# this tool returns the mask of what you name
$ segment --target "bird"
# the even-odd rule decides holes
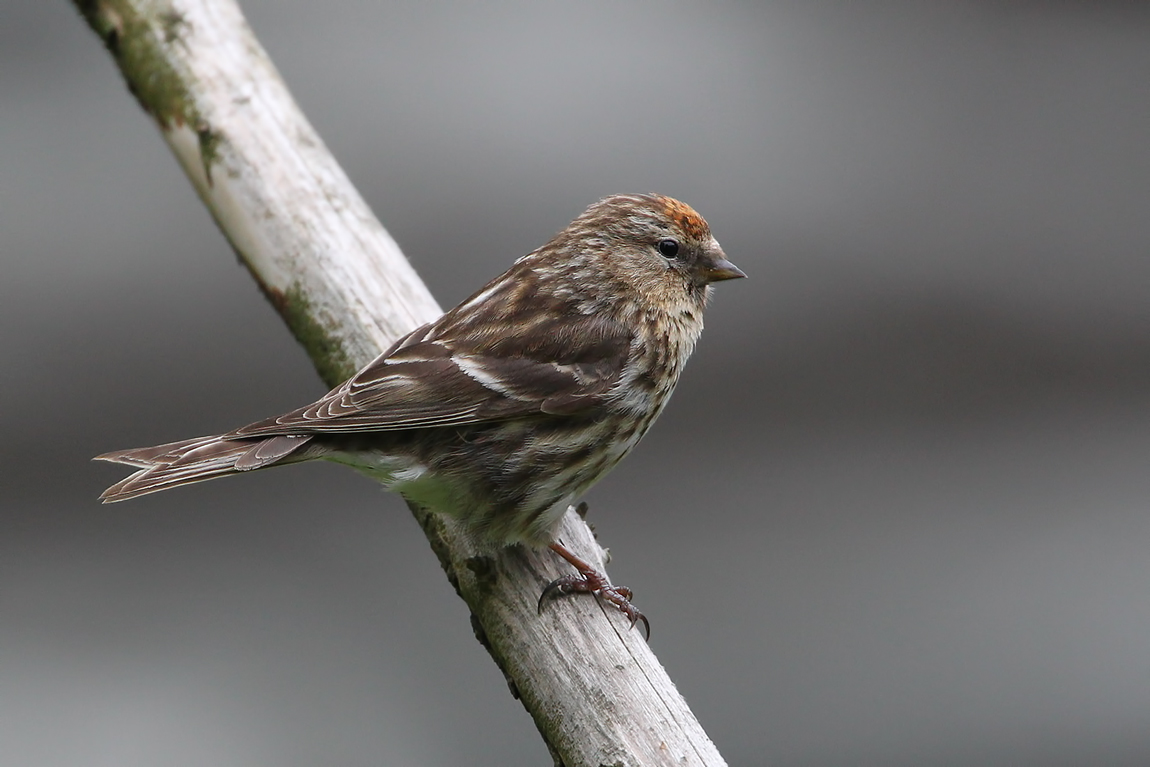
[[[481,552],[517,545],[551,549],[576,570],[548,584],[539,598],[539,611],[549,597],[580,592],[595,594],[650,631],[649,621],[631,604],[631,590],[618,586],[555,539],[555,530],[568,507],[634,448],[664,408],[703,329],[703,314],[715,282],[746,277],[725,255],[704,218],[683,202],[658,194],[616,194],[597,201],[548,241],[436,320],[410,331],[356,374],[309,405],[217,435],[105,453],[94,458],[138,469],[99,496],[106,504],[219,477],[318,459],[348,465],[372,477],[411,503],[457,520],[464,536]]]

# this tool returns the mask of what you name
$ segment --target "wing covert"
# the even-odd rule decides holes
[[[463,337],[452,337],[449,313],[438,323],[415,330],[353,377],[309,406],[235,430],[227,437],[242,438],[288,434],[331,434],[462,425],[547,414],[572,415],[600,405],[622,374],[631,346],[631,333],[614,321],[592,316],[562,317],[548,333],[537,325],[518,333],[497,335],[469,332]]]

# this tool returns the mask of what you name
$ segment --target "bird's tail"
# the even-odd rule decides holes
[[[156,446],[109,452],[98,456],[94,459],[135,466],[140,470],[105,490],[99,498],[105,503],[116,502],[175,487],[260,468],[284,461],[310,440],[312,435],[303,434],[241,439],[230,438],[226,435],[195,438]]]

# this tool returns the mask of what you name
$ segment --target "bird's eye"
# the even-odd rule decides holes
[[[680,245],[676,240],[667,238],[659,241],[657,245],[657,249],[661,255],[667,258],[674,258],[678,256],[680,249]]]

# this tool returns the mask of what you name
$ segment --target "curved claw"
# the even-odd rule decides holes
[[[644,626],[645,641],[649,641],[650,637],[650,625],[648,619],[642,613],[638,613],[638,620],[641,620]],[[634,620],[631,625],[631,629],[633,629],[635,625]]]
[[[632,594],[631,589],[624,587],[613,587],[609,586],[605,589],[595,592],[599,596],[615,606],[628,617],[630,624],[629,628],[633,629],[638,622],[642,620],[646,640],[650,639],[650,625],[648,620],[630,601]]]
[[[580,580],[575,576],[563,576],[552,581],[544,588],[540,595],[537,606],[538,613],[542,614],[543,607],[544,603],[547,599],[572,593],[575,589],[569,588],[569,581],[576,580]]]

